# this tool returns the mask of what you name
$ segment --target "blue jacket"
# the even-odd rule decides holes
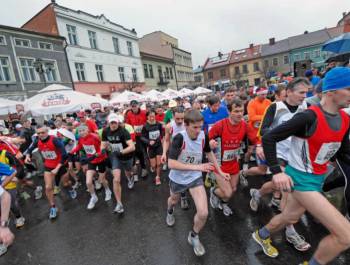
[[[220,106],[218,112],[214,113],[211,111],[209,107],[202,111],[202,114],[204,118],[204,122],[203,127],[204,131],[208,132],[209,127],[211,127],[217,122],[228,117],[228,112],[227,108],[221,105]]]

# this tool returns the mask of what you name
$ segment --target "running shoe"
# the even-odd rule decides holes
[[[163,164],[162,170],[165,171],[167,170],[167,164]]]
[[[57,218],[57,213],[58,211],[56,207],[52,207],[50,208],[49,219],[53,219]]]
[[[239,175],[240,185],[243,187],[247,187],[249,184],[244,172],[245,171],[240,171]]]
[[[116,213],[120,214],[124,212],[124,209],[122,204],[118,203],[117,204],[114,210],[114,213]]]
[[[98,191],[102,189],[102,185],[97,179],[95,182],[95,190]]]
[[[16,228],[22,228],[24,226],[25,222],[25,218],[21,216],[21,217],[15,219],[15,222]]]
[[[277,249],[271,245],[271,239],[269,238],[265,239],[265,240],[260,237],[258,230],[256,230],[252,235],[253,239],[262,247],[264,253],[268,256],[274,258],[278,256],[278,254],[279,254]]]
[[[181,209],[185,210],[189,209],[189,205],[187,197],[182,197],[181,195],[181,202],[180,200]]]
[[[307,241],[306,243],[305,238],[297,233],[293,233],[292,235],[287,235],[286,233],[286,239],[289,243],[293,244],[294,248],[302,252],[306,251],[311,248],[311,246]]]
[[[223,213],[225,216],[229,216],[233,215],[233,212],[231,208],[229,207],[227,203],[222,203],[222,207]]]
[[[199,236],[197,235],[194,237],[193,237],[191,232],[189,232],[188,239],[189,244],[193,246],[193,249],[196,256],[203,256],[205,253],[205,249],[201,242],[200,243]]]
[[[215,209],[219,208],[220,201],[218,197],[215,195],[214,190],[215,188],[213,187],[211,188],[210,189],[210,204],[213,209]]]
[[[111,190],[107,189],[109,190],[105,190],[105,201],[110,201],[112,197],[112,193]]]
[[[88,210],[92,210],[95,206],[95,205],[98,201],[98,197],[95,195],[96,196],[91,196],[89,203],[87,207]]]
[[[148,175],[148,173],[146,169],[142,169],[141,175],[143,179],[144,178]]]
[[[260,199],[257,195],[258,190],[256,189],[250,189],[251,200],[250,201],[250,208],[254,211],[256,212],[258,209],[259,204],[260,200]]]
[[[169,227],[173,226],[175,223],[175,221],[174,210],[172,214],[170,214],[167,210],[166,222]]]
[[[162,185],[161,184],[161,180],[159,176],[156,176],[155,181],[156,186]]]
[[[1,243],[0,246],[0,256],[4,255],[7,251],[7,246]]]
[[[71,198],[72,199],[76,199],[77,197],[77,191],[76,190],[72,188],[72,189],[68,191]]]
[[[56,195],[60,193],[60,191],[61,191],[59,186],[54,186],[54,195]]]
[[[42,198],[42,186],[37,186],[34,192],[34,196],[35,200],[38,200]]]
[[[128,179],[128,187],[129,189],[133,189],[134,187],[135,179],[136,178],[134,177],[138,175],[133,175],[135,176],[132,176],[129,178]]]
[[[278,198],[272,197],[270,203],[270,205],[278,209],[279,211],[280,209],[281,200]]]

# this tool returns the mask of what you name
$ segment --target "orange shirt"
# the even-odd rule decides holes
[[[259,128],[265,112],[271,103],[270,99],[265,99],[261,102],[257,97],[249,102],[247,107],[248,117],[248,125],[252,128],[258,133]]]

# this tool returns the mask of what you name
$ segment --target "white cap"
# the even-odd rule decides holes
[[[17,124],[16,124],[15,128],[18,129],[22,128],[23,126],[19,123]]]
[[[191,109],[192,107],[190,103],[189,102],[185,102],[183,106],[185,110],[186,109]]]
[[[113,113],[109,114],[109,115],[107,119],[109,123],[112,122],[123,123],[124,121],[124,117],[122,115],[114,114],[116,113]]]
[[[177,107],[177,102],[174,100],[170,100],[168,106],[170,108]]]

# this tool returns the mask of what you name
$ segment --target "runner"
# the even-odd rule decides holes
[[[311,107],[306,111],[296,114],[292,119],[277,127],[263,136],[263,146],[268,164],[273,174],[273,182],[280,191],[291,192],[288,196],[286,205],[281,214],[274,216],[268,224],[252,234],[255,241],[262,247],[265,254],[271,257],[278,257],[278,250],[271,245],[270,235],[276,232],[291,223],[297,222],[303,213],[307,211],[330,231],[330,235],[326,236],[320,243],[316,251],[310,261],[302,263],[312,265],[327,264],[342,252],[350,247],[350,223],[321,193],[329,159],[335,155],[350,163],[349,118],[341,109],[350,105],[350,68],[336,67],[328,72],[323,81],[323,95],[320,105]],[[278,163],[276,152],[276,143],[288,138],[292,136],[290,153],[288,164],[284,173]]]
[[[237,189],[239,170],[239,164],[238,160],[240,153],[241,144],[245,137],[248,136],[250,140],[254,145],[257,141],[257,137],[254,131],[250,130],[243,119],[243,105],[242,101],[238,99],[235,99],[227,103],[227,107],[229,112],[229,117],[214,124],[209,133],[210,145],[212,149],[217,148],[219,144],[215,139],[220,137],[221,146],[220,151],[221,170],[226,173],[230,174],[230,180],[228,181],[224,178],[219,176],[216,178],[217,186],[210,189],[210,201],[211,205],[214,209],[221,208],[225,216],[231,216],[233,213],[228,204],[229,199],[231,198]]]
[[[174,137],[169,154],[169,168],[171,169],[169,175],[170,196],[168,199],[168,206],[166,222],[169,227],[175,225],[174,208],[180,198],[180,193],[189,190],[195,203],[197,212],[194,218],[193,230],[189,232],[188,238],[188,242],[193,246],[194,252],[197,256],[201,256],[205,254],[205,249],[199,239],[199,233],[205,225],[208,214],[207,196],[205,190],[202,176],[202,172],[208,172],[215,170],[224,178],[228,180],[230,179],[229,175],[222,172],[218,165],[215,157],[210,148],[208,136],[201,130],[203,123],[203,117],[199,111],[191,110],[185,114],[185,122],[186,130],[179,133]],[[203,153],[205,153],[211,163],[202,163]]]
[[[225,89],[224,97],[221,101],[221,106],[227,109],[228,109],[227,107],[230,101],[231,102],[237,95],[237,89],[234,88],[236,87],[231,87],[226,90]]]
[[[67,154],[64,147],[63,143],[57,138],[48,134],[48,127],[44,126],[38,126],[36,132],[38,136],[33,144],[27,149],[25,162],[30,164],[31,160],[31,155],[34,149],[38,148],[44,160],[44,176],[46,197],[47,197],[50,207],[49,219],[53,219],[57,218],[58,210],[55,204],[53,189],[54,182],[56,176],[60,178],[67,173],[67,171],[64,165],[67,158]]]
[[[221,106],[220,99],[218,96],[208,96],[207,99],[208,106],[202,113],[204,120],[203,128],[205,132],[209,132],[211,128],[216,122],[226,118],[228,117],[227,107]]]
[[[125,128],[120,126],[121,123],[123,123],[123,116],[112,113],[107,118],[109,126],[103,130],[102,135],[102,142],[101,147],[102,151],[108,150],[108,155],[111,165],[112,172],[113,176],[113,188],[115,197],[117,202],[116,206],[114,210],[115,213],[124,213],[124,208],[122,202],[122,190],[120,182],[121,182],[121,170],[124,169],[126,176],[128,180],[128,188],[132,189],[134,185],[134,180],[132,174],[133,153],[135,149],[133,141],[129,133]]]
[[[84,149],[87,159],[88,165],[88,169],[86,173],[86,184],[91,197],[87,207],[88,210],[92,210],[95,206],[98,200],[93,183],[94,175],[98,172],[99,177],[99,181],[103,186],[105,190],[105,201],[111,200],[111,196],[112,194],[105,176],[106,169],[106,165],[105,161],[107,156],[104,149],[101,151],[101,142],[98,136],[94,133],[90,133],[88,127],[82,124],[78,129],[80,137],[77,145],[70,153],[72,156],[81,150]]]
[[[152,109],[147,112],[146,117],[147,115],[147,120],[146,124],[143,128],[141,138],[142,142],[147,146],[147,152],[149,157],[151,170],[152,172],[156,172],[155,182],[156,186],[161,185],[160,173],[161,175],[161,157],[163,152],[162,147],[162,142],[163,135],[162,124],[156,121],[155,116],[156,115],[155,110]]]

